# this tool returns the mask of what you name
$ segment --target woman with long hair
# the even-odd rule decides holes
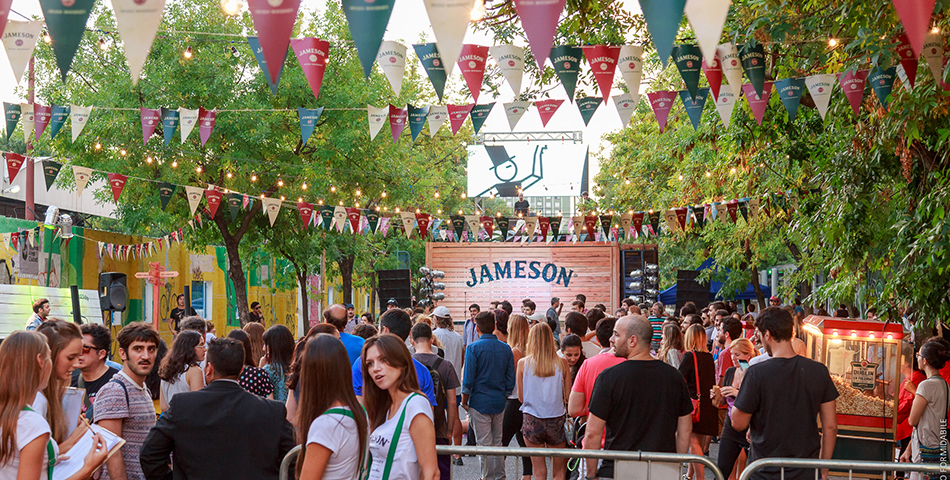
[[[77,434],[73,429],[73,436],[67,439],[70,427],[75,427],[80,420],[77,418],[67,419],[62,400],[66,390],[70,384],[73,370],[78,368],[78,363],[82,350],[82,335],[80,329],[74,323],[53,319],[44,322],[35,330],[46,337],[53,363],[53,370],[48,383],[38,396],[32,408],[47,418],[52,432],[53,439],[67,449],[77,442],[82,431]]]
[[[547,447],[552,448],[563,448],[566,444],[566,440],[564,427],[567,401],[570,394],[571,383],[569,370],[564,359],[557,355],[552,332],[546,323],[538,323],[530,329],[527,345],[527,356],[517,363],[517,386],[524,416],[522,430],[526,444],[531,448]],[[567,459],[563,457],[553,457],[552,462],[552,475],[555,480],[563,480],[565,476]],[[531,457],[532,470],[536,478],[547,478],[547,467],[544,457]]]
[[[301,391],[297,418],[295,423],[298,443],[302,449],[297,460],[296,473],[298,480],[348,480],[361,477],[368,440],[368,421],[365,412],[356,398],[352,384],[352,371],[345,348],[340,340],[326,334],[319,334],[306,342],[300,368],[299,385]]]
[[[60,450],[58,443],[51,436],[51,429],[45,418],[31,407],[40,391],[47,388],[54,367],[46,336],[37,332],[17,331],[8,336],[0,345],[0,401],[0,479],[37,480],[50,478],[58,455],[67,453],[68,449]],[[93,437],[93,447],[85,455],[83,469],[68,478],[74,480],[90,478],[96,469],[105,461],[108,451],[100,436],[96,433]],[[84,432],[84,428],[77,428],[80,432]]]
[[[227,337],[241,342],[244,348],[245,356],[244,367],[239,378],[239,384],[248,392],[263,397],[272,398],[273,388],[266,373],[263,369],[259,368],[255,365],[250,338],[244,330],[236,329],[228,333]]]
[[[171,350],[163,359],[159,367],[159,375],[161,379],[160,396],[160,405],[163,411],[168,409],[171,399],[178,393],[201,390],[205,385],[204,374],[199,364],[204,360],[207,349],[205,338],[201,333],[193,331],[183,331],[175,338]]]
[[[686,351],[678,368],[685,378],[690,396],[695,399],[699,398],[700,410],[699,421],[693,423],[693,428],[690,439],[690,453],[698,455],[704,455],[703,446],[706,440],[706,436],[712,436],[718,434],[718,410],[712,403],[711,392],[715,383],[715,368],[713,356],[708,352],[705,329],[701,325],[694,324],[688,328],[685,337],[685,347]],[[702,464],[690,464],[687,473],[687,477],[702,480],[704,476],[704,468]]]
[[[369,447],[370,459],[368,480],[435,480],[439,478],[438,462],[435,448],[435,433],[433,411],[425,395],[418,391],[418,382],[412,358],[404,342],[394,334],[382,334],[366,340],[362,353],[363,379],[373,379],[364,383],[363,394],[371,431]]]
[[[682,331],[678,325],[674,323],[665,323],[662,329],[662,338],[658,356],[660,360],[676,368],[679,368],[684,354],[684,341]]]
[[[935,464],[944,462],[947,454],[947,447],[944,440],[947,421],[948,404],[950,406],[950,387],[945,379],[940,376],[940,371],[950,359],[950,342],[940,337],[932,337],[922,345],[917,355],[918,363],[928,377],[918,385],[907,422],[913,427],[911,447],[901,455],[900,461],[907,462]],[[911,475],[911,480],[926,478],[928,477],[914,471]],[[936,474],[928,478],[937,478]]]
[[[749,360],[759,354],[753,343],[749,339],[739,338],[731,342],[729,349],[732,361],[735,366],[727,369],[722,378],[722,385],[718,392],[714,389],[713,400],[717,402],[723,401],[727,404],[726,416],[720,438],[720,444],[717,465],[725,477],[733,480],[739,476],[745,465],[746,454],[750,446],[746,436],[747,430],[737,431],[731,426],[731,411],[738,393]]]
[[[526,445],[521,429],[523,424],[523,415],[521,411],[522,404],[519,398],[519,389],[516,383],[515,390],[507,397],[503,420],[502,446],[508,446],[512,437],[516,437],[518,443],[523,449]],[[508,320],[507,330],[508,334],[507,343],[511,349],[515,366],[525,356],[529,331],[528,320],[523,314],[511,314]],[[522,455],[522,480],[530,480],[533,472],[531,458]]]
[[[574,334],[569,334],[561,339],[561,354],[566,361],[570,369],[571,375],[571,382],[573,383],[578,373],[586,358],[583,352],[583,346],[581,338]]]
[[[248,336],[251,344],[252,362],[254,366],[261,367],[260,362],[264,355],[264,347],[263,336],[265,329],[263,325],[257,322],[249,322],[242,328]]]
[[[289,391],[285,403],[287,419],[292,424],[296,424],[297,404],[300,398],[300,391],[298,388],[300,373],[300,369],[302,364],[307,342],[312,338],[320,334],[326,334],[338,339],[340,338],[339,330],[331,324],[327,323],[321,323],[314,326],[310,329],[305,337],[297,341],[294,349],[293,358],[286,384]]]
[[[295,346],[293,335],[286,326],[278,324],[267,329],[263,336],[264,348],[265,353],[260,365],[266,372],[274,389],[274,399],[282,403],[286,402],[288,394],[287,382],[290,372]]]

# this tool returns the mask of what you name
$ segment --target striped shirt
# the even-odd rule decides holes
[[[156,422],[156,415],[151,395],[144,385],[140,386],[131,380],[124,371],[120,371],[100,389],[94,403],[94,420],[97,424],[100,420],[117,419],[124,419],[122,432],[113,432],[127,441],[121,448],[128,480],[145,480],[139,460],[139,455],[147,435]],[[109,480],[108,469],[104,468],[100,480]]]

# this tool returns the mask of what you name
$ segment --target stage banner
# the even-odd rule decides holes
[[[79,44],[86,29],[86,24],[96,0],[39,0],[48,33],[51,37],[53,52],[64,83]]]
[[[163,182],[159,182],[158,187],[160,199],[161,207],[163,211],[166,209],[168,204],[176,190],[176,185],[171,183]]]
[[[689,118],[695,130],[697,130],[701,120],[702,111],[709,94],[709,88],[702,88],[697,90],[697,92],[690,97],[690,93],[686,90],[679,91],[679,95],[683,103]]]
[[[431,105],[427,116],[430,138],[435,136],[448,117],[448,107],[443,105]]]
[[[461,54],[463,41],[470,22],[472,13],[477,4],[476,0],[424,0],[426,8],[434,34],[442,56],[442,60],[445,65],[445,76],[450,77],[455,64]]]
[[[316,126],[323,111],[324,107],[320,107],[316,109],[308,109],[300,107],[298,109],[299,122],[302,140],[302,145],[306,145]]]
[[[530,105],[530,103],[526,101],[515,101],[508,103],[504,103],[505,112],[509,125],[510,130],[513,131],[521,117],[522,117]]]
[[[838,74],[839,83],[846,96],[855,116],[858,115],[863,98],[868,71],[862,70],[855,71],[851,70],[843,74]]]
[[[114,201],[117,205],[118,199],[126,184],[127,180],[127,176],[115,173],[108,173],[108,178],[111,189],[113,194]]]
[[[389,120],[393,143],[397,143],[399,137],[403,131],[407,123],[408,117],[408,110],[405,108],[400,108],[389,104]]]
[[[328,41],[312,37],[297,39],[291,39],[291,46],[312,91],[315,98],[318,98],[325,72],[328,59],[328,53],[330,45]]]
[[[151,109],[140,107],[140,114],[142,129],[143,146],[153,134],[161,122],[161,111],[158,109]]]
[[[892,90],[895,77],[895,68],[893,66],[882,70],[879,66],[872,69],[868,77],[868,81],[885,111],[888,111],[888,103],[887,99]]]
[[[558,109],[564,100],[558,99],[547,99],[545,100],[535,101],[535,105],[538,109],[541,120],[542,126],[546,126],[548,122]]]
[[[72,167],[75,181],[77,189],[77,197],[81,195],[84,189],[88,183],[92,173],[92,169],[87,167],[83,167],[74,165]]]
[[[268,217],[270,225],[272,228],[282,206],[282,201],[278,198],[265,197],[261,199],[265,211]]]
[[[765,82],[763,89],[765,94],[761,96],[755,92],[754,87],[750,84],[743,84],[744,93],[754,116],[759,126],[761,126],[767,106],[772,87],[772,82]]]
[[[200,142],[203,147],[205,145],[214,129],[216,121],[216,109],[207,110],[202,107],[199,107],[199,130]]]
[[[722,82],[722,75],[723,75],[721,62],[717,52],[715,57],[705,57],[702,63],[702,68],[708,82],[710,90],[713,93],[714,99],[718,99],[719,94]]]
[[[371,140],[372,141],[378,133],[387,119],[389,114],[389,109],[387,106],[381,107],[377,107],[367,104],[369,132]]]
[[[765,88],[764,82],[765,80],[765,52],[762,44],[757,44],[753,46],[747,44],[737,46],[740,53],[740,61],[742,68],[754,90],[760,97],[765,95],[763,92]]]
[[[254,37],[248,36],[247,40],[252,51],[265,79],[271,90],[272,94],[276,94],[283,67],[283,61],[280,63],[277,71],[276,80],[274,80],[270,72],[271,67],[269,66],[258,37]]]
[[[6,140],[9,141],[9,139],[19,122],[21,115],[21,106],[18,104],[14,104],[3,102],[4,115],[6,124]]]
[[[822,119],[824,120],[829,106],[831,95],[834,85],[835,74],[820,74],[806,77],[805,80],[806,86],[811,96]]]
[[[9,182],[12,183],[18,174],[26,158],[25,156],[11,152],[4,153],[5,156]]]
[[[782,79],[775,81],[774,84],[782,102],[789,116],[789,122],[794,122],[798,111],[802,94],[804,90],[805,82],[804,78],[797,77]]]
[[[419,107],[415,107],[411,104],[407,106],[408,110],[408,120],[412,141],[414,142],[424,127],[430,108],[429,106]]]
[[[550,57],[556,76],[564,88],[567,94],[569,102],[573,102],[577,80],[580,69],[580,60],[584,52],[581,47],[566,45],[552,47]]]
[[[586,58],[590,66],[593,75],[601,92],[602,98],[605,102],[609,99],[621,47],[617,46],[599,45],[582,46],[585,58]]]
[[[637,104],[634,100],[634,95],[630,93],[627,93],[620,95],[612,97],[622,122],[623,127],[627,126],[636,108]]]
[[[700,73],[703,61],[703,56],[699,47],[695,45],[687,44],[674,45],[672,53],[674,62],[686,87],[686,89],[691,99],[696,95],[699,85]]]
[[[475,105],[470,112],[474,133],[478,133],[480,129],[483,125],[495,104],[495,102],[487,104]]]
[[[702,52],[704,58],[712,59],[716,52],[718,43],[722,35],[723,27],[729,11],[731,0],[687,0],[685,7],[685,13]],[[719,92],[716,87],[713,92]]]
[[[180,113],[176,110],[164,108],[161,109],[161,119],[163,131],[162,133],[165,147],[169,145],[180,122]]]
[[[130,70],[133,85],[137,84],[160,24],[164,12],[165,0],[111,0],[116,22],[116,27],[119,33]]]
[[[39,104],[34,104],[34,111],[35,133],[34,139],[38,141],[49,124],[51,117],[51,112],[52,110],[50,106],[46,106]]]
[[[511,45],[498,45],[489,48],[489,52],[494,59],[503,76],[513,91],[515,98],[521,97],[521,86],[524,69],[525,57],[525,48]]]
[[[15,80],[18,84],[23,76],[29,61],[32,56],[43,27],[43,20],[29,21],[6,21],[6,13],[11,2],[0,2],[0,19],[3,23],[0,27],[2,34],[2,40]],[[2,25],[7,26],[4,31]]]
[[[462,105],[454,105],[451,104],[447,105],[452,132],[453,136],[456,135],[474,106],[474,104]]]
[[[907,36],[913,48],[915,57],[919,57],[923,49],[923,45],[928,31],[931,27],[931,18],[934,12],[935,0],[892,0],[895,9],[904,27]]]
[[[194,216],[197,209],[203,196],[204,192],[201,187],[185,186],[186,196],[189,204],[190,210],[190,215]]]
[[[69,115],[70,111],[69,106],[61,106],[53,105],[51,110],[50,129],[50,140],[54,139],[61,129]]]
[[[638,0],[650,34],[662,64],[666,68],[684,11],[686,0]]]
[[[585,97],[577,100],[577,106],[583,118],[586,127],[602,101],[601,97]]]
[[[559,17],[564,8],[565,0],[515,0],[515,8],[520,19],[534,57],[540,71],[543,72],[545,61],[551,50],[558,23]]]
[[[190,135],[198,121],[198,109],[187,109],[183,107],[179,107],[179,118],[181,138],[181,142],[183,145]]]
[[[334,207],[325,205],[319,207],[319,213],[321,224],[325,230],[330,230],[334,223]]]
[[[382,41],[376,60],[387,79],[397,98],[400,94],[405,71],[407,47],[397,42],[391,41]]]
[[[677,94],[675,91],[659,91],[648,93],[648,97],[652,108],[659,125],[660,134],[664,132],[667,122],[669,113],[675,101]]]
[[[44,175],[47,191],[49,191],[56,179],[61,169],[62,164],[51,160],[44,160],[42,163],[42,167]]]
[[[461,54],[458,58],[458,64],[463,76],[472,96],[473,100],[477,103],[481,88],[488,55],[488,47],[471,44],[462,45]]]
[[[718,51],[722,71],[735,96],[741,95],[742,75],[742,68],[740,63],[738,50],[734,44],[731,43],[719,44]]]
[[[415,52],[423,67],[441,103],[447,77],[445,68],[445,64],[435,43],[427,43],[423,44],[413,44]],[[454,61],[449,63],[454,65]]]

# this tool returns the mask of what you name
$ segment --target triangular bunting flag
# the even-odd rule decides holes
[[[247,40],[262,73],[273,95],[277,93],[278,85],[282,73],[283,63],[282,59],[276,76],[276,80],[273,80],[270,71],[266,58],[263,52],[263,48],[259,41],[258,37],[248,36]]]
[[[311,203],[303,202],[298,202],[297,206],[304,229],[305,230],[309,227],[312,218],[313,212],[313,206]]]
[[[421,107],[414,107],[411,103],[408,107],[408,114],[411,137],[414,142],[423,129],[430,108],[429,106]]]
[[[194,216],[203,195],[204,191],[201,187],[185,186],[186,194],[190,209],[190,214]]]
[[[316,109],[308,109],[300,107],[297,109],[298,113],[301,135],[303,145],[306,145],[316,126],[323,111],[324,107],[320,107]]]
[[[391,41],[383,41],[380,45],[379,51],[376,57],[376,61],[385,75],[396,96],[400,96],[401,87],[405,71],[407,47],[397,42]]]
[[[699,46],[684,44],[674,46],[672,54],[674,62],[686,87],[686,89],[691,99],[695,96],[698,89],[701,67],[703,63],[703,56]]]
[[[434,105],[429,108],[427,116],[430,137],[434,137],[449,115],[447,106],[440,106]]]
[[[935,32],[929,31],[926,37],[923,51],[923,55],[933,76],[937,79],[942,79],[943,61],[943,52],[946,41],[944,35],[940,32]]]
[[[722,82],[722,76],[723,74],[721,62],[717,52],[715,57],[705,57],[702,63],[703,71],[706,77],[711,91],[715,99],[718,99],[719,94]]]
[[[371,5],[362,0],[343,0],[342,5],[363,71],[363,76],[368,79],[372,71],[373,62],[377,54],[393,10],[394,0],[375,0]]]
[[[475,105],[470,112],[474,131],[477,134],[486,120],[496,102],[491,102],[493,103],[479,105]]]
[[[33,134],[34,126],[34,105],[32,104],[20,103],[21,115],[21,126],[24,136],[24,142],[29,144],[30,138]]]
[[[892,90],[895,77],[895,67],[891,67],[884,69],[877,67],[869,73],[868,81],[885,111],[889,108],[887,99]]]
[[[625,45],[621,47],[618,61],[618,65],[624,81],[627,87],[630,98],[634,105],[638,103],[639,97],[640,85],[642,81],[643,58],[643,47],[636,45]]]
[[[70,109],[69,106],[60,106],[54,105],[51,112],[50,129],[50,140],[54,139],[61,129],[70,113]]]
[[[410,238],[415,224],[415,214],[408,212],[401,212],[400,215],[401,224],[407,237]]]
[[[914,50],[915,58],[921,55],[926,35],[931,26],[931,18],[934,12],[935,0],[892,0],[893,4],[904,27],[907,36]]]
[[[425,0],[426,10],[442,56],[446,76],[450,77],[455,64],[460,55],[465,34],[470,21],[473,10],[476,6],[476,0],[455,0],[447,2],[438,0]]]
[[[110,186],[113,194],[114,201],[117,205],[118,199],[126,184],[127,180],[127,176],[115,173],[108,173],[108,177]]]
[[[897,37],[898,45],[896,52],[901,65],[903,66],[908,79],[912,91],[915,84],[919,61],[919,52],[915,56],[913,48],[906,33],[902,33]]]
[[[648,97],[652,108],[658,121],[660,133],[662,133],[665,129],[669,114],[678,92],[670,91],[658,91],[654,92],[648,93]]]
[[[14,80],[19,83],[33,54],[43,26],[43,20],[29,21],[7,21],[7,15],[11,1],[6,1],[4,6],[0,4],[0,21],[6,26],[5,30],[0,25],[0,33],[2,33],[2,41],[14,75]]]
[[[494,59],[503,76],[511,88],[517,99],[521,94],[521,84],[524,70],[525,56],[525,48],[511,45],[498,45],[489,48],[490,54]]]
[[[433,87],[441,102],[447,77],[444,62],[435,43],[426,43],[424,44],[414,44],[413,46],[416,54],[422,64]],[[454,62],[448,62],[450,65],[450,70]],[[461,38],[458,43],[461,44]]]
[[[764,82],[763,89],[763,96],[756,93],[753,86],[750,84],[743,84],[744,93],[755,118],[759,126],[761,126],[767,106],[772,87],[772,82]]]
[[[76,105],[70,105],[70,114],[72,141],[74,142],[82,132],[89,118],[93,107],[84,107]]]
[[[38,104],[34,104],[34,114],[35,134],[34,139],[38,141],[48,125],[51,118],[51,107]]]
[[[315,97],[318,98],[326,67],[328,58],[328,53],[330,45],[328,41],[311,37],[297,39],[291,39],[291,46]]]
[[[717,48],[729,10],[731,0],[687,0],[685,7],[685,13],[705,59],[712,59],[716,52]],[[718,86],[711,91],[718,92]]]
[[[565,0],[551,0],[542,2],[529,0],[515,0],[515,8],[519,17],[533,55],[540,71],[543,72],[545,60],[551,49],[557,28],[559,17],[564,8]]]
[[[686,0],[638,0],[650,34],[662,64],[665,67],[669,59],[681,20],[683,16]]]
[[[504,103],[505,112],[509,123],[510,130],[513,131],[518,122],[527,110],[530,104],[528,101],[515,101],[508,103]]]
[[[334,207],[325,205],[319,207],[319,215],[321,223],[324,229],[329,230],[331,229],[334,222]]]
[[[546,100],[536,101],[535,105],[538,109],[542,124],[542,126],[546,126],[548,122],[558,109],[564,100],[556,99],[548,99]]]
[[[787,78],[775,81],[774,84],[782,102],[788,113],[790,122],[794,122],[797,115],[801,97],[804,91],[805,82],[805,78]]]
[[[231,220],[233,223],[242,209],[243,195],[236,193],[227,193],[226,200]]]
[[[701,119],[702,111],[709,93],[709,88],[701,88],[703,89],[698,89],[691,99],[690,94],[686,89],[679,92],[680,97],[683,103],[689,118],[695,130],[698,130]]]
[[[345,210],[347,218],[351,227],[352,234],[356,234],[360,233],[360,228],[359,228],[361,216],[361,211],[359,208],[347,207],[346,206]]]
[[[389,121],[391,129],[392,139],[395,144],[398,140],[399,135],[400,136],[406,125],[408,120],[408,109],[396,107],[390,104],[389,107]]]
[[[9,141],[9,139],[19,122],[21,115],[21,106],[18,104],[12,104],[4,102],[3,104],[6,127],[6,140]]]
[[[204,191],[208,206],[208,210],[210,213],[210,217],[213,218],[218,210],[222,201],[222,192],[218,191],[213,188],[210,188]]]
[[[477,102],[481,89],[488,53],[488,47],[484,46],[470,44],[466,44],[462,46],[461,54],[458,59],[458,64],[466,83],[475,102]]]
[[[286,58],[294,25],[301,0],[248,0],[248,7],[256,30],[261,41],[262,53],[267,62],[271,82],[275,87],[279,80]]]
[[[181,143],[185,143],[193,129],[198,122],[199,110],[195,109],[186,109],[180,106],[179,111],[179,116],[181,139]]]
[[[140,107],[140,113],[142,132],[143,144],[147,144],[148,139],[151,137],[161,122],[161,111],[158,109],[151,109]]]
[[[725,43],[718,46],[718,52],[722,71],[735,96],[739,96],[741,92],[742,78],[742,68],[739,57],[739,53],[735,45],[731,43]]]
[[[81,196],[84,189],[88,183],[92,173],[92,169],[87,167],[83,167],[74,165],[72,167],[77,190],[77,196]]]
[[[583,52],[582,48],[568,45],[563,45],[552,48],[550,56],[557,78],[564,88],[567,94],[569,102],[573,102],[577,80],[580,69],[580,62]]]
[[[428,229],[431,218],[430,214],[422,213],[416,213],[415,216],[420,234],[421,237],[425,238],[428,233]]]
[[[51,43],[56,62],[61,74],[62,81],[65,81],[76,51],[86,29],[86,23],[96,0],[41,0],[40,3],[48,32],[52,39]]]
[[[373,140],[387,120],[389,112],[388,106],[381,107],[377,107],[368,104],[367,107],[369,131],[371,140]]]
[[[152,45],[164,12],[165,0],[111,0],[113,10],[116,20],[116,27],[119,33],[130,70],[133,85],[137,84]]]
[[[208,110],[202,107],[199,107],[199,115],[198,119],[199,125],[199,131],[201,146],[205,145],[214,129],[216,121],[216,109]]]
[[[619,115],[622,121],[622,126],[626,128],[635,110],[637,105],[632,98],[632,94],[627,93],[618,96],[614,96],[613,99]]]
[[[748,45],[738,46],[742,68],[750,82],[754,90],[760,97],[765,96],[764,92],[765,70],[765,52],[762,44],[757,44],[752,46]]]
[[[47,191],[51,188],[55,181],[61,169],[62,164],[51,160],[44,160],[42,163],[43,170]]]
[[[832,91],[834,84],[835,74],[820,74],[806,77],[805,82],[808,90],[822,119],[824,120],[829,106]]]
[[[585,97],[577,100],[577,106],[581,114],[585,124],[585,126],[588,125],[592,117],[603,100],[599,97]]]
[[[601,92],[603,100],[607,101],[609,98],[618,59],[620,53],[621,47],[617,46],[597,45],[583,46],[584,55],[590,66],[593,75]]]
[[[449,118],[453,136],[456,135],[475,104],[461,105],[449,105],[447,105]]]
[[[278,198],[264,197],[261,199],[263,206],[264,210],[268,217],[271,227],[273,227],[275,221],[280,210],[282,206],[282,201]]]
[[[11,152],[7,152],[3,154],[5,155],[9,182],[12,184],[14,180],[21,168],[26,158],[25,156]]]
[[[162,108],[161,111],[161,117],[163,132],[164,145],[168,147],[180,122],[180,112],[172,109]]]
[[[159,182],[159,193],[162,211],[166,209],[168,204],[176,190],[176,185],[171,183],[163,182]]]
[[[839,82],[846,96],[855,116],[858,115],[863,98],[868,71],[864,70],[852,71],[842,74],[838,74]]]

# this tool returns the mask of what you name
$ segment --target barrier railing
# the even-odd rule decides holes
[[[891,472],[899,471],[908,472],[916,472],[934,474],[946,473],[950,470],[947,466],[936,464],[889,462],[878,462],[851,460],[829,459],[766,458],[754,461],[748,464],[739,476],[739,480],[750,480],[755,472],[767,468],[780,468],[779,480],[785,480],[785,468],[808,469],[814,469],[816,480],[820,478],[820,469],[833,469],[829,476],[842,477],[842,471],[847,471],[847,475],[850,480],[856,471],[862,474],[866,472],[881,472],[883,478],[887,478]]]

